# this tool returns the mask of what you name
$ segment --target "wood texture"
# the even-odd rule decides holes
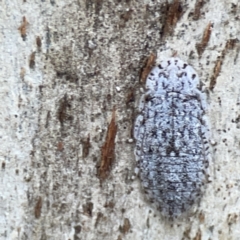
[[[25,1],[19,0],[7,1],[3,0],[0,4],[0,53],[0,93],[1,97],[0,114],[0,162],[1,166],[0,179],[1,198],[0,231],[0,239],[101,239],[105,240],[120,239],[176,239],[239,239],[240,185],[239,177],[240,167],[240,93],[239,82],[240,70],[239,66],[240,6],[238,1],[182,1],[148,0],[144,1],[122,0],[75,0]],[[133,152],[132,125],[137,112],[137,105],[144,86],[139,79],[146,60],[153,52],[157,57],[157,61],[166,59],[172,56],[175,51],[176,56],[187,62],[195,68],[208,95],[209,110],[206,114],[211,128],[211,147],[212,159],[209,170],[210,180],[200,205],[196,206],[192,216],[171,224],[164,220],[145,200],[140,187],[138,178],[132,178],[136,164]],[[101,157],[101,150],[106,140],[108,128],[114,106],[116,106],[116,123],[118,127],[114,147],[115,160],[108,177],[101,183],[97,173]],[[211,36],[204,44],[204,51],[199,55],[196,45],[202,41],[206,27],[211,22]]]

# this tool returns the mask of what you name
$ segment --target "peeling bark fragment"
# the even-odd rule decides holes
[[[101,180],[105,180],[108,176],[110,171],[110,169],[114,161],[115,157],[115,139],[117,131],[116,116],[116,111],[114,107],[112,114],[112,119],[108,127],[107,135],[106,138],[105,143],[102,148],[101,153],[101,159],[100,166],[98,171],[98,175]]]
[[[201,13],[201,9],[205,3],[203,0],[197,0],[197,2],[196,2],[194,11],[193,16],[193,20],[198,20],[200,17]]]
[[[27,27],[29,23],[27,21],[25,16],[23,16],[21,25],[20,26],[18,29],[20,32],[21,36],[24,42],[26,39],[26,33]]]
[[[35,206],[35,217],[38,218],[41,216],[42,202],[42,198],[41,195],[38,199],[38,200]]]
[[[171,35],[173,32],[175,26],[178,21],[181,17],[183,13],[183,8],[182,10],[181,2],[178,0],[174,0],[172,3],[168,4],[168,8],[166,20],[164,26],[163,32],[163,36],[165,36],[167,34]]]
[[[213,75],[211,77],[209,89],[212,91],[214,88],[216,84],[216,80],[219,75],[221,69],[222,63],[222,59],[221,59],[217,60],[217,61],[214,68]]]
[[[152,53],[151,53],[146,62],[145,66],[142,70],[140,78],[140,82],[144,84],[145,84],[146,80],[148,75],[155,63],[156,57],[156,55]]]
[[[198,54],[201,58],[201,56],[205,49],[210,39],[212,27],[212,23],[210,22],[209,22],[205,30],[204,31],[202,39],[200,43],[196,44],[197,52],[198,50]]]

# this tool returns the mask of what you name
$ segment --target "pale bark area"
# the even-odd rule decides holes
[[[239,239],[240,233],[240,90],[239,46],[238,42],[224,54],[221,70],[212,91],[208,91],[208,115],[211,128],[211,147],[212,159],[209,172],[212,181],[208,185],[200,205],[194,207],[190,216],[184,217],[176,223],[170,224],[159,215],[144,198],[137,178],[132,180],[135,164],[132,137],[132,126],[140,93],[139,75],[146,59],[152,51],[158,54],[158,59],[165,59],[177,51],[177,56],[191,64],[195,69],[208,90],[216,62],[223,51],[228,40],[240,38],[240,7],[237,0],[226,1],[222,0],[206,2],[200,10],[200,18],[193,20],[192,13],[195,8],[196,1],[186,0],[182,5],[183,14],[175,26],[172,36],[161,37],[161,31],[166,15],[164,8],[165,1],[103,0],[81,0],[71,1],[65,0],[37,1],[23,0],[8,1],[0,1],[0,72],[1,116],[0,129],[1,133],[0,158],[1,165],[0,228],[0,239],[152,239]],[[108,178],[101,185],[97,174],[101,153],[114,106],[116,106],[116,118],[118,126],[115,150],[116,158]],[[210,38],[200,58],[195,44],[200,43],[205,29],[211,21],[213,25]],[[20,28],[24,15],[26,19],[26,39],[21,38]],[[133,101],[128,101],[132,91],[136,97]],[[41,40],[41,47],[36,44],[37,35]],[[35,53],[35,58],[29,64],[29,57]],[[86,144],[89,135],[90,145]]]

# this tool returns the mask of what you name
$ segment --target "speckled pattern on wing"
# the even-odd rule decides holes
[[[204,117],[206,107],[205,94],[199,90],[199,79],[197,74],[192,67],[177,58],[171,58],[154,67],[148,76],[146,83],[146,93],[142,96],[139,107],[140,113],[136,120],[134,130],[134,136],[136,140],[135,154],[140,172],[140,177],[142,185],[147,196],[150,201],[156,204],[164,216],[171,218],[178,217],[200,199],[206,179],[206,170],[208,166],[206,133],[207,129]]]

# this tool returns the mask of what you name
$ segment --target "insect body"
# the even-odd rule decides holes
[[[141,97],[139,109],[140,113],[136,120],[134,128],[134,136],[136,140],[136,144],[135,153],[140,173],[140,177],[143,188],[149,200],[155,203],[161,211],[163,215],[171,218],[177,217],[187,210],[196,202],[200,199],[206,179],[206,175],[205,171],[208,166],[208,162],[206,154],[207,143],[206,134],[206,126],[204,118],[206,105],[205,100],[205,95],[199,89],[199,79],[197,74],[192,67],[177,58],[171,58],[159,65],[154,67],[148,76],[146,82],[146,93]]]

